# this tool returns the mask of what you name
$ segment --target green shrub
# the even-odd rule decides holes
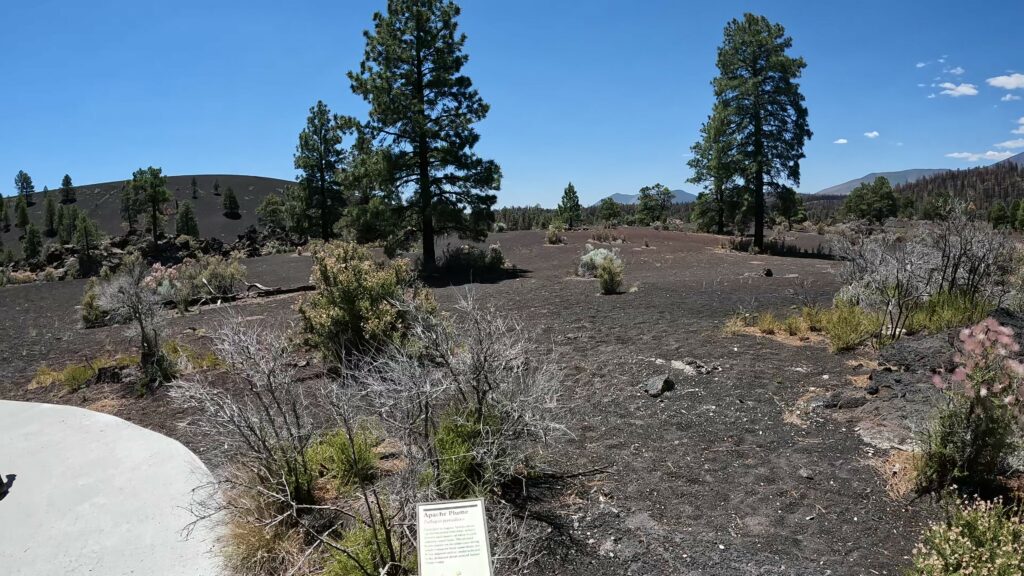
[[[455,499],[479,496],[488,492],[490,488],[486,481],[487,473],[477,461],[475,450],[482,434],[481,426],[477,424],[472,414],[449,413],[442,418],[434,439],[434,447],[438,457],[439,481],[436,483],[444,498]]]
[[[376,346],[402,343],[406,340],[411,312],[401,303],[414,304],[431,313],[436,307],[431,294],[416,283],[407,261],[400,259],[381,263],[375,262],[367,250],[353,243],[331,242],[313,252],[314,263],[312,281],[317,291],[300,305],[299,310],[307,343],[318,349],[326,359],[342,364],[346,350],[364,351]]]
[[[602,294],[608,295],[620,293],[623,280],[624,265],[618,257],[602,259],[598,265],[596,274]]]
[[[932,296],[913,311],[905,326],[907,332],[912,334],[923,331],[930,332],[939,332],[974,324],[984,319],[996,306],[982,298],[963,293],[942,292]]]
[[[346,430],[340,429],[322,439],[309,447],[307,456],[310,467],[322,477],[332,479],[339,490],[372,483],[377,475],[378,456],[374,450],[380,441],[376,434],[363,426],[355,429],[351,438]]]
[[[386,549],[386,531],[378,526],[375,534],[374,528],[361,524],[346,531],[341,540],[336,543],[338,547],[347,550],[347,554],[333,548],[324,566],[323,576],[361,576],[381,574],[387,561],[381,556],[381,551]],[[415,572],[415,558],[403,559],[401,569],[393,564],[387,574],[411,574]],[[390,540],[395,543],[400,537],[392,534]]]
[[[807,329],[813,332],[820,332],[824,331],[825,322],[827,311],[818,305],[804,306],[801,311],[801,317]]]
[[[945,576],[964,575],[993,576],[1018,576],[1024,573],[1024,527],[1020,509],[1005,507],[1001,504],[978,500],[957,504],[944,522],[934,524],[926,530],[920,543],[915,547],[912,568],[908,573],[912,576]]]
[[[98,286],[95,279],[90,279],[86,286],[86,290],[81,303],[81,317],[84,327],[90,328],[106,325],[108,313],[99,306],[98,297]]]
[[[860,346],[879,333],[881,325],[881,317],[871,313],[858,306],[845,303],[838,303],[831,309],[824,311],[821,325],[824,332],[830,341],[833,352],[841,352],[855,349]]]
[[[918,461],[916,492],[921,493],[937,492],[955,486],[968,490],[990,488],[1014,447],[1013,422],[1006,410],[997,410],[987,415],[973,400],[957,395],[950,398],[947,405],[939,409],[935,418],[922,435],[923,453]]]

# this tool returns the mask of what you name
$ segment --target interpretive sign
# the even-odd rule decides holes
[[[427,503],[417,505],[419,576],[493,576],[491,564],[484,503],[482,499]]]

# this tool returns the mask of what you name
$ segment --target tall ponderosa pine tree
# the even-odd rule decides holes
[[[318,101],[310,110],[305,129],[300,133],[293,164],[302,174],[297,180],[306,198],[307,223],[324,240],[330,239],[334,225],[340,218],[345,202],[339,178],[340,173],[346,168],[347,154],[342,145],[343,132],[340,118],[332,114],[324,102]]]
[[[240,206],[235,193],[230,185],[226,190],[222,202],[222,206],[225,216],[232,219],[236,219],[240,217]]]
[[[215,179],[213,186],[212,186],[214,193],[215,196],[220,196],[220,188],[219,179]]]
[[[28,211],[28,204],[25,196],[19,195],[15,202],[15,226],[23,231],[29,226],[30,222]]]
[[[564,190],[558,209],[559,216],[565,224],[566,228],[572,228],[579,223],[582,217],[582,208],[580,204],[578,194],[573,184],[570,182]]]
[[[773,192],[787,182],[798,185],[804,144],[812,135],[807,119],[807,110],[797,81],[806,65],[803,59],[786,55],[793,43],[781,25],[771,23],[767,18],[747,13],[742,20],[732,20],[725,26],[723,45],[718,49],[717,64],[719,75],[713,82],[715,96],[725,116],[726,132],[736,139],[732,162],[737,165],[746,182],[746,188],[753,197],[754,219],[754,246],[763,249],[766,191]]]
[[[176,234],[179,236],[183,235],[195,238],[199,238],[199,228],[195,213],[191,203],[186,200],[181,206],[176,217],[175,223],[176,227]]]
[[[692,158],[687,162],[694,174],[687,182],[707,185],[707,190],[700,193],[693,214],[694,221],[704,230],[714,229],[717,234],[724,234],[726,222],[732,222],[742,202],[738,197],[740,191],[736,185],[737,168],[733,161],[736,143],[728,129],[727,109],[716,103],[709,118],[701,127],[701,139],[691,146]]]
[[[145,207],[147,226],[152,235],[153,243],[157,243],[158,239],[163,233],[163,205],[170,200],[170,194],[166,187],[166,177],[162,174],[162,170],[151,166],[144,169],[140,168],[134,172],[130,185],[140,204]]]
[[[988,220],[994,228],[999,229],[1008,227],[1011,222],[1010,215],[1005,204],[1001,201],[996,201],[989,210]]]
[[[197,181],[194,175],[191,179],[190,185],[191,195],[192,199],[198,199],[198,190],[199,192]]]
[[[450,0],[389,0],[386,13],[374,14],[374,30],[365,32],[366,48],[359,72],[349,72],[353,91],[370,103],[367,131],[390,149],[390,173],[397,190],[409,193],[408,208],[415,212],[422,243],[423,266],[428,271],[436,265],[434,241],[436,235],[454,231],[461,237],[483,239],[495,217],[491,210],[497,198],[492,192],[500,187],[500,169],[494,161],[481,159],[473,150],[480,137],[471,125],[484,119],[489,109],[462,70],[469,57],[463,52],[466,37],[457,30],[458,5]]]
[[[10,212],[7,201],[0,195],[0,231],[5,232],[9,231],[11,223]]]
[[[44,202],[44,234],[49,237],[57,236],[57,204],[52,196],[47,196]]]
[[[25,235],[23,239],[22,246],[23,256],[26,262],[37,262],[42,253],[42,238],[38,229],[35,225],[30,223],[25,230]]]
[[[30,206],[34,204],[31,196],[35,191],[33,182],[30,176],[24,171],[19,171],[15,177],[15,186],[18,196],[24,198],[28,206]]]
[[[71,178],[68,174],[65,174],[62,179],[61,186],[61,202],[64,204],[69,204],[77,201],[76,193]]]
[[[131,181],[125,181],[120,188],[120,216],[127,226],[129,234],[136,230],[138,219],[145,208],[139,196],[139,191],[132,185]]]

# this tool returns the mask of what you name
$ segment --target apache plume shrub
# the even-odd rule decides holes
[[[623,280],[624,266],[620,259],[616,257],[603,259],[598,265],[596,274],[602,294],[609,295],[614,294],[618,294],[621,290]]]
[[[908,572],[912,576],[946,576],[966,574],[981,576],[1016,576],[1024,573],[1024,519],[1019,508],[1005,507],[999,503],[977,500],[973,502],[964,501],[956,506],[946,521],[934,524],[924,533],[922,540],[915,548],[912,569]]]
[[[918,469],[918,492],[934,492],[953,485],[968,489],[984,488],[994,483],[997,474],[1008,466],[1008,460],[1016,446],[1015,429],[1019,426],[1022,413],[1024,365],[1009,356],[1019,350],[1011,329],[990,318],[972,327],[963,329],[959,335],[960,350],[956,357],[959,366],[949,376],[935,375],[934,384],[951,395],[949,405],[940,412],[925,436],[925,449]]]
[[[432,311],[435,307],[431,293],[416,282],[407,261],[402,259],[379,263],[375,261],[367,250],[353,243],[332,242],[314,251],[312,282],[318,291],[300,305],[299,309],[307,342],[321,352],[325,358],[339,365],[343,364],[346,351],[362,352],[379,346],[404,343],[409,329],[409,311],[402,303],[415,303]]]
[[[606,260],[619,260],[618,254],[616,250],[610,250],[603,248],[595,248],[591,245],[587,243],[585,253],[580,257],[580,261],[577,270],[577,275],[587,278],[592,278],[597,276],[597,272],[600,264]]]

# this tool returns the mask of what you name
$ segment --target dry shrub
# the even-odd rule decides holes
[[[908,573],[913,576],[945,576],[960,575],[995,576],[1017,576],[1024,573],[1024,522],[1019,508],[1007,507],[998,502],[966,501],[955,503],[944,522],[934,524],[926,530],[920,543],[915,547],[912,568]]]
[[[407,261],[401,259],[377,263],[367,250],[353,243],[343,242],[332,242],[315,251],[312,281],[318,291],[302,303],[299,308],[307,343],[319,350],[324,357],[341,366],[347,353],[367,351],[377,347],[403,343],[408,335],[410,318],[404,303],[416,302],[423,309],[432,310],[436,308],[431,293],[417,283]]]
[[[546,245],[558,245],[565,244],[565,238],[562,234],[564,227],[559,224],[551,224],[548,228],[545,238]]]

